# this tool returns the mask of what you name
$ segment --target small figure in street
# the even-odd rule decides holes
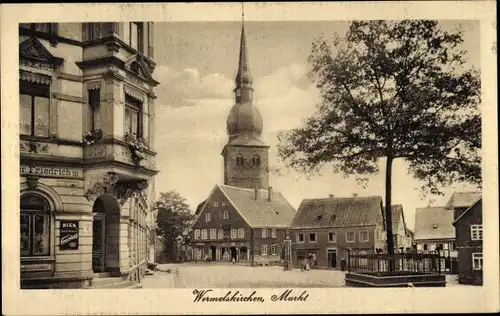
[[[232,257],[232,263],[235,264],[236,260],[235,261],[235,257]]]
[[[309,259],[307,258],[305,258],[303,264],[301,268],[301,271],[309,271]]]

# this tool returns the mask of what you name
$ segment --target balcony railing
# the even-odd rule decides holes
[[[348,257],[347,268],[349,272],[374,275],[379,276],[406,275],[418,275],[441,274],[441,261],[438,253],[409,253],[400,253],[392,255],[382,253],[376,254],[349,254]]]

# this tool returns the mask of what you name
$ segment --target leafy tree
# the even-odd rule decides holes
[[[164,242],[164,253],[168,261],[175,261],[177,258],[176,253],[177,249],[176,247],[178,238],[183,238],[183,234],[189,227],[194,215],[191,213],[190,208],[185,199],[175,190],[170,190],[170,191],[160,193],[160,199],[154,204],[153,208],[159,212],[156,219],[156,232],[158,236],[161,236]]]
[[[332,47],[323,36],[315,40],[308,60],[312,66],[309,75],[320,91],[320,101],[316,113],[305,121],[303,127],[279,134],[278,153],[287,166],[310,174],[316,173],[326,164],[332,164],[335,171],[347,176],[354,175],[356,179],[366,184],[367,176],[378,172],[380,163],[385,159],[385,211],[387,235],[387,250],[392,255],[394,251],[391,212],[391,182],[393,161],[398,158],[406,160],[411,176],[426,183],[421,188],[423,193],[442,194],[439,188],[457,182],[481,183],[481,156],[480,78],[475,69],[466,69],[465,62],[466,54],[457,47],[463,42],[461,31],[446,31],[440,28],[436,21],[420,20],[398,21],[357,21],[351,23],[344,39],[335,38]]]

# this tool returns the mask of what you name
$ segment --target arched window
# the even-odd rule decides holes
[[[20,231],[21,235],[21,256],[46,256],[50,254],[50,209],[48,201],[38,194],[26,194],[21,197],[20,205],[21,207]]]
[[[260,158],[258,155],[254,155],[252,159],[252,165],[255,167],[259,167],[261,163]]]
[[[239,166],[243,166],[244,164],[244,158],[240,156],[239,155],[236,159],[236,165]]]

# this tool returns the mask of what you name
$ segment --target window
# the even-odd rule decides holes
[[[210,239],[214,240],[217,239],[217,230],[215,229],[210,229]]]
[[[271,236],[272,238],[276,238],[276,230],[277,229],[273,228],[271,230]]]
[[[262,245],[261,248],[261,255],[267,255],[268,253],[268,246],[266,245]]]
[[[211,222],[211,213],[207,213],[206,212],[205,217],[206,222]]]
[[[20,134],[43,137],[49,137],[49,125],[50,101],[49,97],[50,85],[32,83],[27,81],[21,80],[20,82]]]
[[[199,229],[195,229],[197,230],[194,230],[194,239],[200,239],[200,237],[201,233]]]
[[[224,239],[224,231],[221,229],[219,229],[218,232],[218,239]]]
[[[142,22],[134,22],[130,23],[130,46],[135,49],[142,53],[144,52],[144,39],[143,34],[144,26]]]
[[[236,156],[236,165],[239,166],[244,166],[244,162],[245,160],[242,156],[238,156],[237,158]]]
[[[276,247],[277,249],[276,245],[271,245],[271,253],[272,255],[276,255],[277,251],[276,253]]]
[[[221,204],[222,207],[225,207],[226,205],[225,201],[222,201]]]
[[[218,207],[219,205],[218,201],[215,201],[214,203],[214,207]]]
[[[359,234],[359,241],[362,242],[367,242],[369,240],[369,236],[367,231],[360,231]]]
[[[134,99],[126,95],[125,102],[125,132],[133,136],[142,137],[142,104]]]
[[[242,228],[241,228],[239,229],[238,230],[238,238],[244,238],[245,232],[246,231]]]
[[[296,236],[296,242],[299,243],[304,243],[304,234],[302,233],[298,233]]]
[[[89,40],[87,41],[99,39],[103,37],[104,33],[103,28],[104,30],[104,23],[84,23],[85,33],[85,39],[83,40]]]
[[[482,240],[483,238],[483,230],[482,225],[471,225],[471,240]]]
[[[229,212],[228,211],[224,211],[223,214],[223,219],[228,219],[229,217]]]
[[[335,232],[329,232],[328,235],[328,241],[331,242],[336,242],[337,240],[337,236]]]
[[[483,268],[483,254],[481,253],[472,253],[472,262],[473,270],[482,270]]]
[[[262,238],[267,238],[268,234],[267,233],[267,229],[266,228],[262,228]]]
[[[314,242],[318,241],[316,239],[316,233],[309,233],[309,240],[310,242]]]
[[[231,229],[231,239],[236,239],[237,237],[237,229]]]
[[[20,237],[21,257],[32,256],[46,256],[50,254],[50,213],[48,201],[39,195],[35,194],[28,194],[21,197],[20,207],[21,205],[20,219]]]
[[[202,229],[201,231],[202,235],[202,239],[208,239],[208,235],[207,237],[208,234],[207,229]]]
[[[423,245],[423,250],[428,250],[428,245],[426,244]]]
[[[346,234],[345,238],[346,242],[355,242],[355,236],[354,232],[346,232]]]
[[[95,89],[93,90],[89,90],[88,92],[88,96],[90,111],[90,131],[93,131],[100,128],[101,127],[100,116],[100,89]]]
[[[254,155],[252,159],[252,166],[256,167],[260,166],[261,162],[260,157],[258,155]]]

